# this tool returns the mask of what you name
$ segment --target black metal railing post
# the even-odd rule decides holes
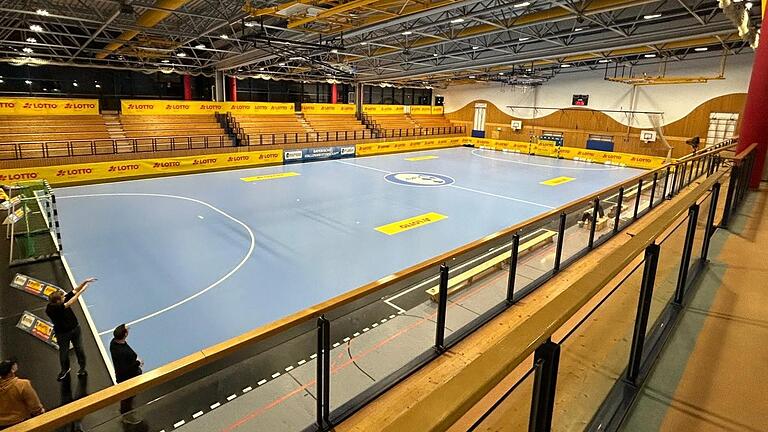
[[[319,431],[326,431],[330,425],[329,417],[330,407],[330,358],[331,354],[330,337],[330,323],[323,315],[317,319],[318,329],[317,350],[316,387],[316,421]]]
[[[655,195],[657,186],[658,178],[658,172],[654,172],[651,189],[650,196],[649,209],[652,209],[654,206]]]
[[[614,223],[614,227],[613,229],[614,233],[618,233],[619,229],[620,220],[623,204],[624,189],[625,188],[621,187],[618,194],[617,201],[615,209]]]
[[[520,238],[520,234],[514,234],[512,238],[511,254],[509,264],[508,282],[507,287],[506,301],[508,305],[514,304],[514,291],[516,275],[516,271],[518,258],[518,254]]]
[[[649,314],[651,305],[660,250],[660,245],[652,244],[645,249],[644,263],[645,262],[639,296],[635,322],[634,321],[633,337],[630,350],[629,363],[627,368],[626,379],[635,385],[642,363],[643,351]]]
[[[445,349],[444,342],[445,334],[446,312],[447,308],[449,267],[444,263],[440,267],[440,277],[437,314],[436,324],[435,349],[439,352],[443,352]]]
[[[737,178],[739,175],[739,168],[738,164],[734,164],[732,168],[730,176],[728,189],[726,193],[726,198],[723,211],[723,214],[720,225],[723,228],[727,228],[733,208],[733,204],[734,196],[736,185]]]
[[[534,354],[534,368],[535,368],[531,407],[528,430],[531,432],[547,432],[551,431],[552,420],[555,400],[556,389],[560,352],[560,345],[555,343],[549,339],[537,348]]]
[[[599,196],[593,200],[592,218],[589,235],[588,244],[588,249],[592,249],[594,246],[594,241],[600,206],[600,201]]]
[[[666,169],[666,173],[665,176],[663,189],[662,194],[662,199],[665,197],[671,197],[671,195],[669,196],[667,195],[667,191],[670,177],[671,169],[672,168],[668,166]]]
[[[635,199],[635,203],[633,213],[633,218],[635,221],[638,217],[640,203],[643,183],[643,179],[639,179],[637,187],[637,191]]]
[[[708,261],[708,253],[711,237],[715,230],[714,219],[715,219],[721,186],[719,182],[716,182],[712,187],[712,191],[710,197],[710,205],[705,228],[700,260],[703,261]]]
[[[679,270],[677,284],[674,299],[674,304],[682,305],[688,276],[692,252],[696,231],[699,209],[699,204],[694,204],[689,208],[688,217],[688,222],[685,240],[681,258],[681,264]]]
[[[556,246],[554,266],[553,270],[555,274],[560,271],[562,256],[562,252],[564,240],[564,236],[566,227],[566,223],[567,215],[564,211],[560,214],[559,221],[558,236]]]

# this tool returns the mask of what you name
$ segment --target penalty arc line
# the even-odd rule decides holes
[[[250,245],[248,251],[238,264],[227,273],[204,289],[177,302],[164,308],[142,317],[126,323],[129,325],[134,325],[162,314],[186,303],[204,294],[219,285],[230,277],[240,269],[252,255],[255,247],[255,237],[251,229],[246,224],[223,211],[203,201],[192,198],[174,195],[145,193],[103,193],[101,194],[89,194],[66,196],[59,197],[59,199],[79,198],[88,197],[123,196],[133,196],[156,197],[178,199],[197,203],[205,206],[242,226],[247,232],[250,238]],[[100,336],[111,333],[113,330],[107,330],[99,333]]]

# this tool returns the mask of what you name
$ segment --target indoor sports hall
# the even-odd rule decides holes
[[[621,0],[559,1],[256,0],[5,1],[0,10],[0,214],[5,229],[0,248],[0,431],[19,432],[451,431],[761,431],[768,420],[761,403],[768,376],[764,371],[767,297],[762,287],[768,231],[765,158],[768,151],[768,36],[760,34],[766,5],[758,1]]]

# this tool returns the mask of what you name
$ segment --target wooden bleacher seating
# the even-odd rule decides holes
[[[436,128],[449,128],[453,126],[451,122],[442,114],[432,114],[428,115],[411,115],[412,118],[420,127],[429,129]]]
[[[377,124],[378,128],[383,130],[418,129],[418,125],[410,119],[404,114],[392,114],[388,115],[369,115],[368,117]]]
[[[169,115],[167,116],[121,116],[120,119],[126,137],[133,138],[176,137],[218,136],[226,134],[221,127],[214,115]]]
[[[366,127],[353,115],[329,115],[305,114],[304,116],[307,122],[314,131],[318,132],[333,131],[356,131],[366,130]]]
[[[473,281],[480,279],[487,275],[494,270],[501,270],[502,264],[510,259],[511,255],[511,251],[507,251],[481,263],[449,279],[448,284],[448,296],[454,294],[470,286]],[[557,232],[545,229],[541,229],[523,238],[518,248],[518,257],[521,257],[545,245],[553,242]],[[425,291],[434,301],[438,301],[439,293],[439,286],[434,286]]]

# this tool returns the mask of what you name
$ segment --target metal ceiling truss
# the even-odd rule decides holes
[[[712,0],[469,0],[207,0],[4,0],[0,5],[0,60],[20,64],[32,62],[64,65],[202,74],[221,70],[234,75],[321,80],[334,79],[372,83],[387,82],[400,85],[442,85],[449,80],[467,80],[471,74],[498,81],[523,79],[527,69],[548,77],[580,68],[603,69],[606,61],[628,65],[664,61],[682,61],[695,57],[748,52],[750,48],[734,35],[735,27]],[[760,5],[756,1],[749,13],[752,23],[759,23]],[[695,42],[708,49],[706,53],[693,51]]]

